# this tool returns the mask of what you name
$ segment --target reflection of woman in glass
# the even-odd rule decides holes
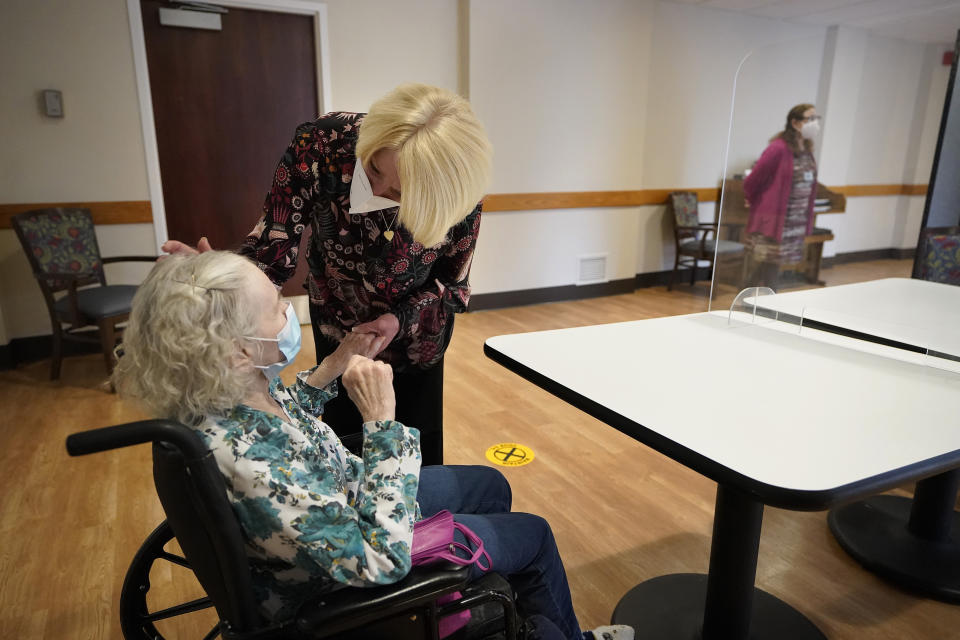
[[[750,210],[746,231],[746,242],[748,253],[756,267],[750,276],[751,284],[775,285],[780,265],[798,263],[803,259],[804,237],[812,232],[814,221],[813,209],[816,191],[816,164],[813,155],[813,140],[819,132],[819,117],[812,104],[801,104],[792,108],[788,113],[784,130],[772,138],[770,143],[744,181],[744,190]]]

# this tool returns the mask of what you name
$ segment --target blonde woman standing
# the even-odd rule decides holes
[[[302,232],[310,225],[312,233],[305,255],[310,269],[306,282],[318,361],[324,360],[350,332],[375,333],[385,344],[377,358],[393,366],[398,419],[421,430],[424,464],[442,463],[443,356],[452,335],[454,314],[465,311],[471,294],[468,276],[480,224],[481,200],[489,179],[492,150],[482,126],[465,99],[449,91],[420,84],[401,85],[372,105],[368,114],[335,112],[299,126],[277,167],[261,218],[238,251],[256,262],[276,286],[281,286],[295,271]],[[352,404],[339,400],[327,404],[324,419],[342,436],[352,431],[359,417]],[[163,249],[172,253],[193,251],[181,243],[171,240]],[[200,251],[210,247],[201,239]]]

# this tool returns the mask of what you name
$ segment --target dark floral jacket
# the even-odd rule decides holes
[[[397,208],[350,215],[350,188],[356,160],[355,149],[364,114],[333,112],[301,126],[280,161],[260,220],[239,251],[254,260],[278,286],[294,274],[301,236],[309,224],[312,234],[305,256],[310,267],[307,283],[313,317],[322,333],[338,342],[353,327],[390,312],[399,318],[400,332],[380,357],[400,371],[412,365],[425,369],[439,361],[449,343],[455,313],[466,311],[470,293],[468,276],[480,224],[481,204],[450,230],[443,244],[425,248],[396,222]]]

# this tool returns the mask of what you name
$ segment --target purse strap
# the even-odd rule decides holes
[[[451,552],[451,554],[457,561],[462,562],[466,561],[469,565],[475,563],[483,571],[489,571],[492,565],[491,559],[489,555],[485,550],[483,540],[466,526],[460,523],[454,521],[453,525],[455,529],[460,531],[469,542],[476,548],[474,552],[466,545],[454,541],[450,546],[455,548],[460,549],[467,554],[468,558],[466,559],[460,557]],[[481,556],[486,559],[486,567],[480,560]]]

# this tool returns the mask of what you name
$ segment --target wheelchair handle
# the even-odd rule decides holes
[[[179,448],[187,457],[200,458],[207,454],[207,450],[195,433],[178,422],[171,420],[155,419],[134,422],[76,433],[67,437],[66,446],[70,456],[79,456],[151,442],[161,441],[169,442]]]

